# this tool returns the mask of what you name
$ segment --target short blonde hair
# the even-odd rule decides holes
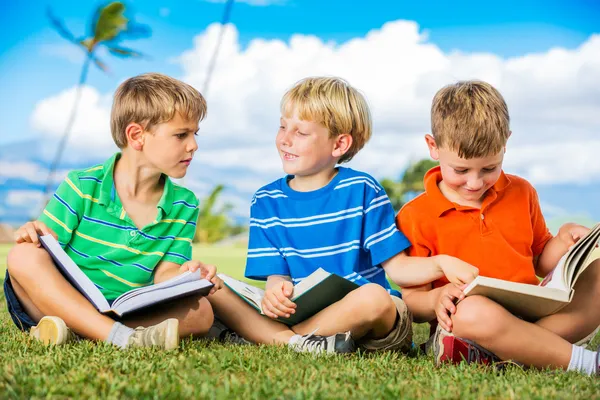
[[[281,102],[281,114],[289,118],[295,110],[300,119],[323,124],[329,131],[330,137],[336,137],[341,134],[350,134],[353,140],[350,149],[340,158],[339,163],[348,162],[362,149],[371,136],[372,132],[372,126],[371,117],[368,105],[363,95],[345,81],[336,77],[309,77],[298,82],[289,90],[284,95]]]
[[[486,82],[472,80],[474,81],[462,81],[445,87],[438,91],[433,100],[431,111],[432,134],[438,147],[456,151],[459,157],[467,159],[484,157],[499,153],[505,146],[510,134],[508,108],[501,94],[492,86]]]
[[[135,122],[143,126],[145,130],[151,131],[155,125],[167,122],[174,118],[176,112],[183,118],[190,121],[200,121],[206,116],[207,106],[205,99],[195,88],[183,82],[168,76],[156,73],[146,73],[126,80],[117,89],[115,93],[111,113],[111,134],[116,145],[120,148],[126,147],[127,141],[125,130],[128,124]]]

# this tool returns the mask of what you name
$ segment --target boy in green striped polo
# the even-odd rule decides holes
[[[185,271],[201,269],[203,276],[215,283],[213,292],[221,287],[215,267],[191,260],[191,245],[198,215],[198,199],[191,191],[173,183],[170,179],[184,176],[197,148],[195,137],[199,122],[206,115],[206,102],[198,91],[181,81],[159,74],[144,74],[125,81],[116,91],[111,116],[111,130],[114,141],[121,150],[101,165],[69,173],[49,202],[38,220],[26,224],[16,232],[16,245],[10,250],[4,288],[10,314],[17,326],[46,343],[63,344],[72,336],[68,328],[86,338],[110,342],[120,347],[137,346],[158,346],[168,349],[177,347],[180,335],[205,335],[213,323],[213,311],[207,299],[192,297],[150,310],[143,315],[116,321],[98,312],[57,270],[48,254],[40,246],[37,234],[53,234],[67,253],[100,290],[109,302],[131,289],[167,280]]]

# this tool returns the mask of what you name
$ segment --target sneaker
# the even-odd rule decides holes
[[[295,343],[290,345],[295,350],[299,352],[309,352],[318,354],[327,353],[351,353],[356,350],[356,346],[350,331],[344,333],[340,333],[329,336],[322,336],[314,335],[314,332],[310,334],[301,336]]]
[[[127,347],[147,347],[156,346],[168,350],[176,349],[179,345],[179,337],[178,326],[179,322],[177,319],[171,318],[160,323],[146,328],[142,327],[137,327],[129,338]]]
[[[245,339],[224,324],[217,318],[215,317],[213,324],[210,329],[206,337],[214,339],[222,343],[228,344],[241,345],[249,345],[253,344],[253,343]]]
[[[451,333],[438,326],[431,342],[435,359],[436,366],[440,366],[443,362],[450,362],[453,364],[458,364],[463,361],[470,363],[477,363],[487,365],[501,361],[496,355],[470,341],[456,337]]]
[[[42,342],[46,345],[62,345],[76,340],[76,335],[69,329],[61,318],[54,316],[46,316],[41,319],[37,325],[32,327],[30,331],[30,337],[31,337]]]

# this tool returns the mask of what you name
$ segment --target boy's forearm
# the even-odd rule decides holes
[[[291,283],[291,279],[289,276],[279,275],[272,275],[267,278],[267,281],[265,287],[267,289],[271,288],[273,286],[278,283],[282,281],[290,281]]]
[[[549,240],[539,257],[535,268],[536,276],[544,277],[556,267],[561,258],[568,250],[568,248],[562,240],[557,236],[556,236]]]
[[[404,287],[416,286],[432,282],[443,277],[444,273],[441,267],[440,260],[443,256],[439,255],[428,257],[412,257],[403,252],[382,263],[383,268],[390,279],[399,286]]]
[[[428,291],[426,288],[414,289],[403,289],[402,292],[404,301],[413,316],[414,322],[419,323],[429,322],[436,319],[435,307],[438,300],[439,292],[444,288],[442,287],[434,289]]]

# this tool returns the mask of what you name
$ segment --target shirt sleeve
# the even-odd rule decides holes
[[[427,241],[421,233],[420,229],[420,225],[416,215],[417,211],[406,206],[404,206],[396,216],[396,224],[398,229],[405,234],[412,245],[408,248],[408,256],[427,257],[434,255],[432,244]]]
[[[274,244],[267,233],[270,225],[263,219],[254,218],[257,214],[258,203],[254,203],[251,207],[250,213],[249,236],[249,240],[245,273],[246,278],[258,280],[265,280],[272,275],[281,275],[290,276],[289,267],[279,248]]]
[[[57,234],[59,243],[64,249],[70,241],[83,216],[84,208],[84,198],[78,176],[75,172],[70,172],[65,179],[60,185],[44,209],[38,220],[44,223]]]
[[[406,236],[397,229],[394,219],[394,211],[390,201],[384,189],[380,188],[377,192],[369,190],[365,196],[362,244],[363,249],[369,253],[371,258],[371,262],[373,266],[379,265],[385,261],[409,247],[410,243]]]
[[[531,191],[530,211],[533,235],[532,251],[533,257],[539,256],[548,242],[553,237],[546,224],[541,209],[538,196],[536,191],[532,186]]]
[[[161,261],[166,261],[175,263],[180,265],[192,259],[192,242],[196,232],[199,210],[198,206],[192,210],[188,208],[182,208],[182,212],[186,214],[177,217],[176,219],[182,219],[186,221],[186,223],[182,225],[181,229],[177,234],[163,257]],[[196,204],[200,203],[196,198]]]

